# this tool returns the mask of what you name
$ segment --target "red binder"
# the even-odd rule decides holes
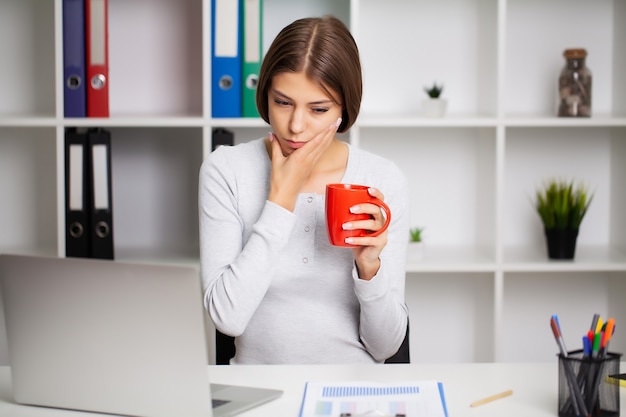
[[[85,0],[86,46],[87,104],[87,117],[109,117],[109,90],[108,67],[108,0]]]

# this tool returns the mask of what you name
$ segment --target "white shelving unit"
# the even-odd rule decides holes
[[[418,261],[410,250],[407,266],[407,300],[411,316],[411,351],[415,362],[553,361],[557,350],[548,326],[550,314],[559,314],[568,347],[577,348],[594,312],[615,317],[618,325],[611,350],[626,352],[626,331],[619,331],[626,322],[626,53],[626,3],[621,1],[563,0],[392,0],[382,3],[376,0],[264,0],[264,49],[282,27],[298,17],[331,13],[347,22],[360,46],[364,75],[364,96],[361,117],[345,138],[355,145],[393,159],[411,180],[412,224],[425,226],[426,256]],[[65,256],[63,129],[70,126],[101,126],[112,131],[114,232],[117,260],[198,263],[197,176],[203,155],[210,153],[212,128],[225,127],[235,132],[238,143],[268,134],[266,124],[259,119],[212,119],[210,104],[210,0],[109,0],[110,119],[67,119],[63,118],[62,0],[4,0],[0,10],[0,252]],[[548,176],[581,179],[596,192],[580,233],[574,262],[548,261],[540,222],[532,204],[535,188]],[[582,46],[589,51],[587,62],[593,74],[593,117],[589,119],[556,118],[556,80],[564,62],[562,50]],[[423,87],[435,81],[445,84],[444,96],[449,100],[448,114],[440,120],[420,117]],[[0,363],[7,351],[0,336]]]

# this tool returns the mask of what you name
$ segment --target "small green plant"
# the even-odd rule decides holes
[[[589,194],[587,188],[582,184],[575,186],[573,181],[569,181],[551,179],[545,182],[543,188],[537,190],[535,207],[543,223],[546,230],[559,229],[557,230],[579,229],[581,223],[586,213],[593,198],[593,194]]]
[[[410,229],[410,241],[413,242],[421,242],[422,240],[422,233],[424,229],[423,227],[415,227]]]
[[[429,97],[435,99],[435,98],[439,98],[442,92],[444,87],[443,84],[439,87],[436,82],[434,82],[432,87],[424,87],[424,91],[426,92]]]

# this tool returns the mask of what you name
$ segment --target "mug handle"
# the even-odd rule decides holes
[[[390,223],[391,219],[391,211],[387,204],[383,201],[377,198],[369,200],[369,203],[374,204],[378,206],[385,211],[386,220],[382,228],[378,230],[367,235],[367,236],[374,237],[379,235],[385,231],[388,227]]]

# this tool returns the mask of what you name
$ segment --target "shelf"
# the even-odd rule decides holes
[[[386,127],[390,128],[411,127],[417,128],[422,127],[428,128],[431,127],[469,128],[476,127],[495,127],[500,124],[496,118],[487,116],[483,117],[447,115],[442,118],[428,118],[420,117],[418,112],[414,115],[409,115],[405,116],[399,115],[386,115],[364,114],[360,115],[356,126],[365,128],[374,127]]]
[[[364,92],[362,108],[364,114],[406,114],[410,112],[419,115],[422,100],[427,97],[423,87],[444,83],[443,97],[448,99],[449,114],[478,114],[497,115],[497,87],[497,65],[498,0],[458,0],[446,2],[391,0],[382,7],[380,2],[372,0],[358,1],[356,39],[359,45],[364,71]]]
[[[604,247],[600,246],[591,246],[577,245],[574,260],[552,260],[548,259],[545,244],[538,247],[527,248],[513,247],[505,248],[504,253],[504,262],[502,267],[505,272],[568,272],[572,271],[577,272],[605,272],[609,271],[618,272],[626,272],[626,251],[615,248]]]
[[[185,115],[195,117],[202,117],[203,80],[202,57],[206,47],[202,43],[202,16],[203,0],[158,1],[148,0],[119,1],[111,0],[108,2],[109,18],[109,82],[110,111],[112,118],[122,115],[170,117]]]
[[[141,117],[131,116],[125,117],[118,116],[109,118],[69,118],[63,119],[63,125],[69,127],[90,127],[94,126],[101,127],[162,127],[202,127],[206,125],[206,121],[199,117],[188,116],[184,117],[167,117],[147,116]]]
[[[504,249],[504,260],[500,263],[495,261],[489,250],[472,247],[426,246],[419,252],[409,243],[407,258],[407,273],[451,273],[468,272],[468,273],[501,271],[505,273],[514,272],[532,272],[536,273],[549,272],[626,272],[626,250],[597,246],[591,246],[577,245],[575,260],[552,260],[548,258],[544,244],[531,247],[508,247]]]
[[[18,127],[22,128],[39,127],[54,127],[58,125],[58,120],[52,117],[21,116],[0,116],[0,128],[5,127]]]
[[[0,206],[0,247],[12,249],[21,253],[57,253],[57,221],[58,217],[56,192],[57,188],[56,176],[56,132],[54,128],[46,127],[0,127],[0,190],[2,190],[2,202]]]
[[[508,127],[564,127],[568,128],[583,127],[626,127],[626,117],[622,116],[617,117],[609,114],[594,115],[590,118],[569,118],[550,116],[507,116],[504,120],[503,124]]]
[[[430,363],[471,362],[492,362],[494,356],[492,339],[493,335],[494,287],[492,273],[464,272],[454,273],[430,273],[426,272],[413,275],[407,279],[406,292],[410,299],[409,310],[411,329],[410,337],[411,356]],[[425,343],[426,334],[437,338],[438,343]]]
[[[561,118],[550,116],[507,116],[506,118],[463,116],[448,115],[442,118],[425,118],[418,115],[410,115],[406,116],[361,114],[354,127],[361,128],[487,128],[503,127],[508,128],[531,127],[535,128],[548,127],[574,128],[579,127],[599,128],[606,127],[626,127],[626,117],[615,117],[608,115],[600,115],[589,118]],[[267,123],[260,118],[212,118],[208,119],[197,116],[156,116],[116,115],[109,118],[65,118],[60,122],[65,126],[103,126],[172,127],[192,127],[215,126],[237,128],[263,128],[268,127]],[[50,127],[58,126],[59,122],[55,117],[37,116],[0,116],[0,127],[31,127],[35,126]]]
[[[436,273],[458,273],[467,272],[474,273],[479,272],[492,273],[496,271],[497,267],[493,255],[490,256],[489,250],[469,247],[431,246],[427,244],[422,249],[418,251],[413,244],[409,244],[407,255],[407,273],[421,273],[425,272]],[[409,275],[408,279],[412,279]]]
[[[154,253],[153,258],[183,259],[199,257],[198,220],[198,175],[202,159],[202,133],[201,129],[172,127],[162,128],[110,127],[111,136],[113,204],[113,228],[115,247],[123,253],[139,253],[143,259],[147,253]]]
[[[589,52],[586,62],[593,75],[592,97],[593,101],[593,114],[600,114],[623,111],[624,98],[618,96],[612,86],[613,80],[626,71],[624,63],[612,58],[625,39],[618,37],[617,25],[626,18],[623,7],[619,7],[619,1],[611,1],[601,2],[585,1],[573,3],[567,0],[544,2],[540,0],[507,0],[507,9],[505,57],[506,62],[505,79],[504,114],[556,114],[558,76],[565,63],[562,53],[566,48],[583,47]]]
[[[2,3],[0,15],[0,54],[1,58],[0,71],[0,117],[27,117],[35,116],[55,117],[55,56],[56,52],[55,43],[54,1],[44,1],[46,2],[10,0]]]
[[[617,184],[622,182],[619,171],[624,166],[626,155],[618,151],[626,135],[626,129],[605,127],[589,129],[562,127],[520,127],[507,130],[506,140],[503,194],[503,245],[512,247],[521,246],[545,247],[543,227],[534,206],[536,190],[547,180],[552,178],[570,180],[584,184],[594,196],[581,227],[578,237],[578,246],[620,246],[619,238],[613,235],[615,226],[625,215],[615,209],[626,204],[625,190]]]
[[[605,319],[615,317],[617,321],[624,320],[623,297],[625,278],[624,273],[577,271],[563,271],[559,272],[544,272],[540,274],[529,272],[507,273],[504,281],[502,300],[502,320],[504,324],[501,333],[502,352],[501,357],[502,362],[545,362],[554,360],[557,351],[554,339],[550,333],[549,318],[554,314],[558,314],[566,345],[570,349],[582,347],[581,338],[587,330],[593,314],[598,313]],[[621,353],[626,338],[616,332],[612,342],[612,347]],[[616,303],[617,299],[623,300]]]
[[[226,127],[230,127],[237,128],[235,127],[250,128],[255,128],[266,127],[267,125],[263,119],[259,118],[214,118],[209,122],[214,126]]]

